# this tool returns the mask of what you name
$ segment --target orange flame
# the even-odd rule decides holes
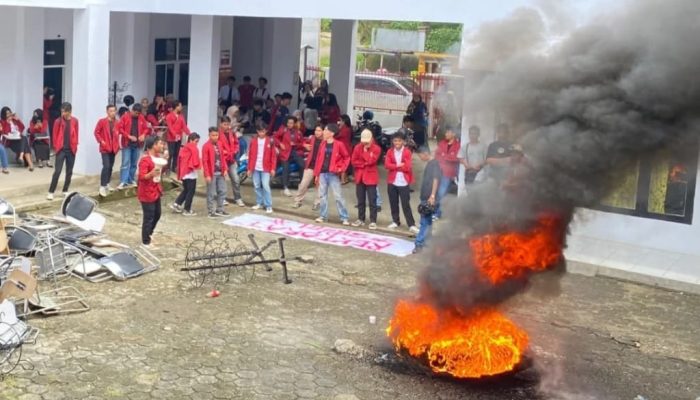
[[[412,356],[419,358],[425,356],[431,369],[439,373],[446,373],[459,378],[478,378],[510,371],[519,363],[528,344],[528,335],[499,312],[492,309],[482,309],[469,316],[464,316],[454,311],[439,311],[429,305],[402,300],[397,303],[394,316],[387,330],[387,334],[392,340],[398,351],[405,350]]]
[[[674,182],[680,182],[685,174],[687,173],[687,170],[684,165],[678,164],[673,166],[670,170],[669,175],[669,181]]]
[[[431,290],[425,290],[421,302],[402,300],[397,303],[393,317],[386,331],[398,352],[404,350],[415,358],[426,358],[429,366],[435,372],[448,374],[460,378],[477,378],[496,375],[513,370],[521,361],[529,342],[528,334],[494,308],[478,308],[465,314],[454,308],[439,309],[431,305]],[[564,224],[560,217],[549,215],[540,217],[531,229],[521,232],[517,231],[485,235],[471,238],[468,242],[472,257],[465,257],[460,265],[452,265],[459,269],[472,263],[485,284],[498,285],[511,280],[522,279],[530,273],[543,271],[556,265],[563,258]],[[463,268],[468,272],[472,268]]]

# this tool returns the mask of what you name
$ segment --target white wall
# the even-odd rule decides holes
[[[233,28],[233,35],[232,68],[234,74],[240,77],[248,75],[253,79],[253,83],[257,85],[257,80],[262,73],[263,67],[263,54],[264,46],[263,42],[264,22],[264,18],[234,17]]]
[[[159,14],[149,14],[149,24],[150,28],[148,44],[149,48],[149,53],[147,61],[148,65],[148,83],[147,85],[149,98],[154,95],[155,87],[154,47],[155,39],[160,38],[189,38],[191,26],[191,15]],[[195,46],[195,43],[191,43],[191,48]]]
[[[153,88],[149,87],[148,78],[153,63],[149,63],[149,53],[151,45],[149,42],[150,18],[149,14],[131,13],[112,13],[110,20],[110,91],[115,80],[120,88],[126,88],[124,92],[118,94],[118,106],[122,104],[120,99],[127,94],[134,96],[137,101],[144,97],[152,97]],[[113,96],[110,92],[110,103]]]

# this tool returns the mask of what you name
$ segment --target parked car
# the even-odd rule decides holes
[[[355,84],[354,99],[355,107],[377,111],[404,111],[411,101],[415,83],[412,79],[405,77],[364,74],[359,73],[355,75]]]

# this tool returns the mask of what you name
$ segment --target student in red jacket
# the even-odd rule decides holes
[[[458,174],[460,162],[459,155],[460,144],[452,127],[447,126],[445,133],[445,138],[438,143],[438,147],[436,151],[436,159],[439,163],[442,175],[439,185],[437,195],[436,211],[434,215],[436,219],[440,218],[442,213],[441,205],[450,187],[450,183],[454,181]]]
[[[293,196],[289,189],[289,183],[290,163],[295,163],[301,170],[305,164],[303,158],[304,147],[303,146],[303,136],[296,128],[297,118],[293,116],[287,116],[285,125],[280,127],[273,136],[279,151],[279,160],[283,168],[283,174],[282,179],[284,190],[284,195],[288,197]]]
[[[231,119],[227,116],[220,117],[219,128],[219,141],[221,141],[226,151],[226,159],[228,174],[232,187],[233,197],[235,204],[241,207],[245,207],[245,204],[242,199],[240,185],[240,178],[238,174],[238,168],[237,155],[240,149],[239,139],[236,132],[231,128]]]
[[[309,187],[314,181],[314,172],[318,156],[318,151],[325,142],[323,139],[324,128],[319,125],[314,129],[314,135],[309,137],[304,145],[304,147],[308,152],[305,163],[305,168],[295,196],[294,208],[298,208],[300,207]],[[320,208],[320,199],[319,192],[317,189],[313,207],[314,211]]]
[[[67,102],[63,102],[60,107],[61,113],[61,117],[55,120],[52,132],[53,136],[52,144],[54,149],[55,157],[55,167],[51,182],[47,196],[47,200],[53,200],[55,191],[63,168],[63,164],[66,163],[66,174],[63,189],[63,194],[67,195],[70,186],[75,159],[78,147],[79,137],[79,123],[78,119],[72,116],[72,105]]]
[[[333,193],[342,224],[347,226],[351,224],[348,222],[349,217],[343,196],[340,180],[340,176],[347,168],[350,162],[350,156],[344,144],[336,140],[335,137],[338,133],[339,129],[337,124],[328,124],[324,130],[324,138],[325,142],[319,150],[314,173],[319,179],[319,189],[321,200],[320,215],[315,221],[319,223],[327,222],[328,216],[328,194],[329,188]]]
[[[177,162],[183,135],[189,135],[190,131],[183,115],[182,116],[183,104],[179,101],[175,101],[173,110],[166,115],[167,134],[167,138],[169,158],[169,171],[173,172],[177,171]]]
[[[16,154],[18,162],[22,163],[32,171],[34,170],[32,160],[32,155],[27,132],[25,132],[25,126],[16,114],[8,107],[2,107],[0,114],[0,132],[3,132],[4,145],[10,148]]]
[[[142,104],[138,103],[133,105],[131,111],[124,114],[119,121],[118,126],[120,138],[121,154],[120,183],[117,189],[121,190],[127,187],[136,185],[136,169],[139,158],[141,147],[149,133],[150,129],[146,120],[143,114],[143,109]]]
[[[141,204],[143,213],[142,230],[142,244],[145,248],[154,249],[152,242],[152,236],[161,215],[161,197],[163,190],[160,183],[161,169],[157,167],[153,159],[163,153],[163,142],[161,138],[154,136],[149,136],[145,142],[145,148],[146,152],[141,158],[138,164],[138,176],[137,197]]]
[[[385,167],[388,172],[388,193],[392,218],[393,222],[387,227],[390,229],[397,229],[400,225],[399,200],[410,232],[417,234],[419,230],[415,225],[415,221],[412,212],[410,204],[410,190],[409,185],[413,182],[412,161],[412,154],[410,150],[404,146],[405,142],[405,137],[402,132],[398,132],[393,135],[393,148],[389,149],[385,156]]]
[[[102,160],[102,167],[99,192],[100,196],[106,197],[109,191],[113,190],[109,185],[112,173],[116,155],[120,149],[118,121],[116,119],[117,110],[115,105],[110,104],[106,108],[107,116],[99,120],[94,130],[94,134],[98,144]]]
[[[196,190],[196,186],[198,171],[201,167],[201,162],[199,152],[198,144],[200,137],[198,133],[194,132],[189,135],[187,144],[180,151],[178,163],[178,179],[182,181],[183,189],[175,201],[170,207],[175,212],[180,213],[184,216],[195,216],[196,214],[192,209],[192,203]]]
[[[37,166],[40,168],[47,167],[51,168],[50,159],[50,140],[48,123],[43,115],[43,111],[40,109],[35,109],[29,125],[28,131],[37,162]]]
[[[349,153],[353,150],[352,144],[352,135],[353,135],[351,119],[347,114],[340,115],[339,124],[339,131],[336,140],[337,140],[344,144]],[[341,183],[344,185],[350,182],[348,176],[351,173],[352,163],[347,170],[342,173],[341,178]]]
[[[351,162],[355,171],[354,176],[356,187],[356,193],[358,208],[358,220],[351,224],[356,227],[364,226],[366,217],[366,200],[369,200],[370,220],[369,229],[376,229],[377,213],[377,188],[379,177],[377,165],[381,152],[381,148],[373,142],[373,136],[371,130],[365,129],[361,134],[360,143],[355,146],[351,158]]]
[[[267,213],[273,213],[270,185],[270,178],[274,177],[276,168],[277,160],[276,150],[273,139],[267,137],[268,126],[263,122],[259,122],[256,127],[257,137],[253,138],[249,144],[248,165],[248,176],[253,178],[256,195],[256,205],[251,208],[257,210],[264,207]]]
[[[207,184],[207,201],[208,217],[213,218],[231,215],[224,210],[224,202],[227,190],[225,177],[228,170],[228,166],[226,160],[227,154],[226,147],[223,141],[219,139],[219,130],[215,127],[209,127],[209,139],[202,148],[202,163],[204,176]]]

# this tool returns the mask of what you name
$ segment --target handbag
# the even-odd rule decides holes
[[[434,214],[436,210],[435,205],[432,205],[426,202],[423,202],[419,204],[418,209],[418,213],[423,216],[429,216]]]

